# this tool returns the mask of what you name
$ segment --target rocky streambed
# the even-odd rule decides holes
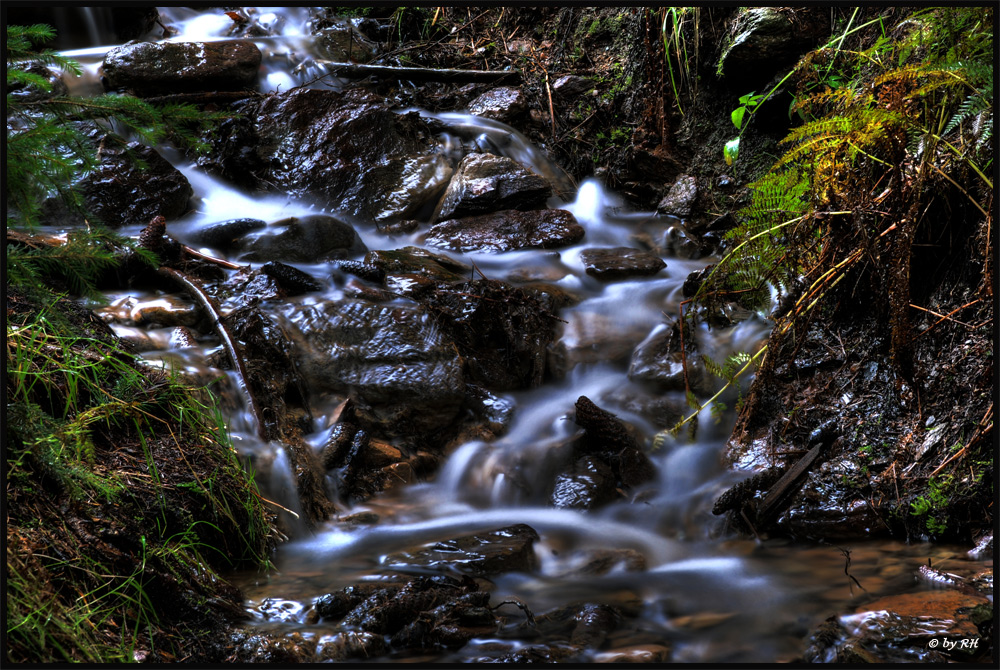
[[[794,467],[747,478],[724,463],[741,459],[729,437],[747,382],[695,419],[697,433],[668,431],[724,385],[700,356],[716,360],[763,345],[772,326],[766,317],[731,305],[694,328],[680,326],[678,314],[720,252],[718,230],[688,217],[698,197],[693,179],[679,178],[657,207],[632,205],[597,178],[576,179],[522,132],[531,123],[523,88],[499,83],[432,84],[420,91],[390,74],[357,85],[331,74],[332,63],[365,64],[390,51],[385,22],[296,10],[195,11],[171,8],[159,11],[165,39],[80,53],[108,87],[163,101],[190,101],[231,112],[200,157],[148,150],[144,172],[129,167],[136,155],[108,150],[83,191],[104,219],[164,259],[158,271],[125,267],[99,314],[142,358],[210,384],[223,400],[231,435],[287,541],[276,551],[274,572],[231,575],[245,597],[245,619],[219,649],[220,660],[243,662],[384,661],[541,662],[928,661],[976,657],[933,647],[930,640],[985,638],[992,601],[992,548],[870,540],[855,518],[837,538],[826,533],[856,500],[816,501],[809,519],[794,511],[770,538],[747,517],[747,500],[761,502]],[[580,101],[591,90],[567,79],[555,95]],[[819,430],[803,452],[837,437]],[[748,522],[736,536],[717,513],[729,511],[729,525]],[[54,209],[48,223],[67,225]]]

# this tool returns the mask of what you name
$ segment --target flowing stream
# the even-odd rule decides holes
[[[305,615],[313,599],[365,579],[376,580],[389,570],[419,568],[392,562],[392,555],[435,541],[524,522],[538,531],[538,570],[495,577],[494,602],[518,598],[538,614],[574,602],[609,603],[629,613],[631,623],[616,633],[615,647],[656,644],[670,647],[675,662],[767,662],[793,660],[802,653],[806,636],[826,617],[851,610],[872,597],[926,588],[913,579],[916,567],[932,558],[935,565],[966,561],[965,548],[880,541],[852,542],[850,572],[864,590],[848,577],[841,546],[738,539],[724,536],[710,510],[716,497],[742,477],[724,468],[720,457],[734,420],[731,408],[717,417],[704,410],[696,440],[668,439],[657,451],[649,448],[660,429],[641,408],[658,401],[684,407],[683,393],[655,394],[627,379],[632,350],[660,331],[678,311],[685,277],[716,259],[665,253],[666,269],[653,277],[603,284],[583,272],[579,253],[591,246],[636,246],[635,234],[644,233],[670,251],[683,233],[680,221],[651,212],[634,212],[598,182],[590,178],[549,204],[570,210],[587,232],[581,244],[557,251],[449,254],[498,280],[529,271],[580,297],[577,305],[561,310],[560,339],[573,356],[565,376],[535,389],[501,394],[498,401],[512,414],[509,430],[495,442],[467,442],[449,454],[432,480],[393,489],[354,507],[338,504],[338,516],[313,534],[293,526],[293,537],[277,551],[273,573],[234,575],[255,625],[321,636],[334,632],[334,624],[310,623]],[[573,405],[581,394],[635,426],[658,472],[656,480],[593,512],[552,508],[539,481],[550,481],[559,450],[574,434]],[[165,151],[195,188],[194,211],[167,229],[182,242],[206,224],[241,217],[273,220],[319,212],[315,204],[277,196],[251,196],[211,177]],[[260,90],[285,90],[315,77],[304,8],[258,9],[262,20],[282,25],[279,36],[257,40],[264,56]],[[517,160],[560,184],[568,178],[515,129],[464,113],[434,115],[452,130],[440,136],[443,153],[476,143]],[[269,466],[258,471],[258,480],[269,495],[295,511],[294,486],[282,448],[257,439],[252,419],[246,411],[235,411],[228,419],[239,452]],[[171,346],[168,330],[142,332],[120,320],[115,327],[125,336],[149,338],[145,356],[210,378],[215,373],[204,361],[215,345]],[[736,351],[754,351],[768,336],[769,322],[757,316],[730,328],[696,332],[701,351],[719,360]],[[231,19],[220,13],[173,7],[160,9],[163,23],[181,29],[171,40],[223,40]],[[625,547],[643,555],[643,569],[616,568],[599,577],[577,570],[594,550]],[[109,296],[108,314],[123,315],[152,300],[166,300],[169,308],[186,308],[184,297],[122,292]],[[392,239],[363,224],[357,230],[370,250],[422,246],[426,228]],[[73,86],[77,94],[97,90],[96,69],[108,47],[93,47],[68,53],[83,62],[87,75]],[[479,637],[466,646],[427,660],[458,661],[488,657],[498,641]],[[319,449],[329,436],[331,407],[314,407],[315,427],[306,440]],[[292,300],[316,302],[343,298],[344,288],[328,281],[325,290]],[[364,511],[378,515],[375,524],[355,525],[341,520]],[[315,277],[329,277],[328,266],[298,265]],[[309,85],[337,87],[329,78]],[[735,407],[736,391],[722,398]],[[520,644],[507,638],[505,650]]]

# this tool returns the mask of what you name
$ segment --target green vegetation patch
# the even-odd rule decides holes
[[[220,570],[266,565],[273,542],[270,518],[252,480],[244,473],[209,392],[190,388],[164,371],[143,369],[118,344],[112,332],[92,314],[59,297],[42,304],[25,292],[8,287],[6,341],[7,434],[5,447],[7,524],[6,660],[10,662],[121,662],[143,657],[164,661],[207,654],[211,634],[240,614],[240,593],[217,576]]]

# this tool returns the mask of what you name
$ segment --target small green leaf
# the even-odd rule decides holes
[[[741,106],[735,109],[731,114],[731,118],[733,123],[738,130],[740,130],[742,126],[742,122],[744,115],[746,111],[746,107]]]
[[[738,156],[740,140],[738,136],[726,143],[724,147],[724,155],[727,165],[732,165]]]

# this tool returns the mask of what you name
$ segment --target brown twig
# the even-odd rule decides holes
[[[946,315],[943,315],[928,309],[911,304],[910,306],[919,310],[924,311],[939,317],[939,320],[916,335],[914,339],[927,332],[945,320],[949,320],[974,330],[978,327],[951,318],[951,315],[960,311],[981,301],[978,297],[977,299],[959,307],[953,310]]]
[[[196,259],[223,267],[223,268],[236,270],[245,268],[247,266],[242,266],[222,259],[201,253],[186,245],[182,245],[182,250],[187,254]]]
[[[947,465],[966,453],[971,446],[976,443],[986,429],[988,424],[992,427],[993,409],[993,402],[991,402],[986,412],[977,427],[976,431],[965,446],[941,463],[935,470],[930,473],[929,477],[933,477]]]

